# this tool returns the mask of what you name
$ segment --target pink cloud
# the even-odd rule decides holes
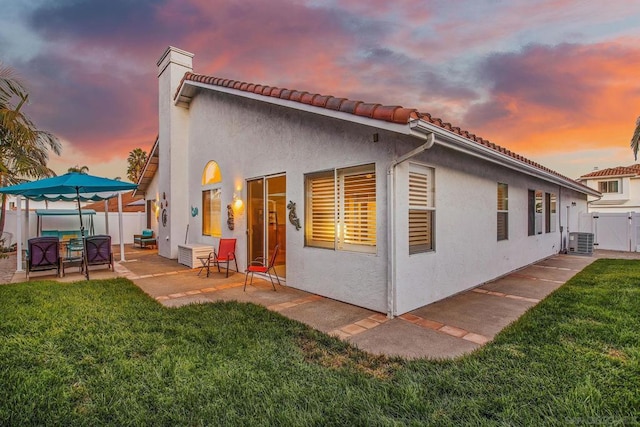
[[[636,72],[639,64],[636,33],[617,39],[617,43],[580,41],[594,24],[611,25],[640,10],[638,2],[624,2],[623,8],[573,0],[516,0],[498,4],[473,2],[357,1],[311,2],[288,0],[230,2],[199,0],[135,1],[115,0],[106,3],[72,2],[43,9],[32,17],[33,30],[47,40],[48,49],[24,66],[28,79],[34,83],[31,109],[38,124],[69,141],[69,148],[96,162],[124,156],[136,146],[148,150],[157,132],[157,86],[155,62],[169,44],[195,53],[195,71],[216,76],[388,104],[398,104],[428,112],[510,148],[527,152],[605,146],[615,140],[627,144],[629,128],[640,110]],[[521,50],[519,42],[533,36],[545,39]],[[556,44],[568,38],[575,44]]]
[[[519,53],[496,55],[488,59],[482,67],[483,78],[491,87],[489,100],[470,108],[464,122],[493,141],[513,149],[533,153],[600,148],[617,144],[628,145],[635,119],[640,111],[640,82],[637,78],[637,70],[640,66],[640,48],[613,43],[601,43],[594,45],[561,45],[554,47],[531,46]]]

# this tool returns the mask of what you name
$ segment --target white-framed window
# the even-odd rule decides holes
[[[211,189],[202,191],[202,234],[208,236],[221,237],[221,188]]]
[[[221,237],[222,233],[221,224],[221,188],[222,178],[219,167],[215,161],[209,161],[203,170],[202,179],[202,234],[206,236]]]
[[[497,241],[507,240],[509,236],[508,229],[508,184],[504,183],[497,183]]]
[[[543,224],[544,220],[543,209],[544,205],[543,200],[543,192],[539,190],[535,190],[535,234],[543,234]]]
[[[318,172],[305,175],[305,246],[351,251],[376,253],[376,179],[375,164],[366,165]]]
[[[544,201],[543,195],[544,195],[543,191],[528,189],[528,235],[531,236],[543,233],[543,228],[547,223],[547,227],[550,227],[549,221],[550,217],[548,210],[549,206]],[[545,212],[547,215],[545,218]]]
[[[604,193],[619,193],[619,181],[617,180],[611,180],[607,181],[599,181],[598,184],[599,192]]]
[[[557,214],[557,199],[556,194],[552,193],[545,193],[545,203],[544,207],[545,217],[545,232],[547,233],[556,232]]]
[[[434,179],[435,173],[434,169],[420,164],[411,163],[409,167],[409,172],[408,187],[409,193],[408,225],[409,253],[410,255],[419,253],[428,252],[435,250],[435,235],[434,231],[435,223],[435,190]]]

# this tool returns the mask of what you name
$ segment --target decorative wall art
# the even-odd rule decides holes
[[[296,207],[296,203],[292,202],[294,201],[289,201],[287,207],[289,210],[289,220],[291,224],[295,226],[296,230],[300,230],[301,226],[300,224],[300,220],[297,216]]]
[[[235,226],[233,209],[231,204],[228,204],[227,207],[227,216],[228,214],[227,225],[229,229],[230,230],[234,230]]]

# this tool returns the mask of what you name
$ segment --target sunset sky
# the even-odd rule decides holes
[[[50,166],[58,173],[64,173],[71,165],[88,166],[91,174],[126,178],[126,157],[133,148],[149,150],[157,133],[157,60],[169,44],[194,53],[194,71],[203,74],[378,103],[416,108],[510,149],[574,179],[594,169],[635,163],[629,144],[640,109],[640,1],[636,0],[459,0],[267,0],[222,1],[208,0],[0,0],[0,63],[14,69],[31,90],[27,112],[39,128],[53,132],[63,143],[62,157],[51,157]]]

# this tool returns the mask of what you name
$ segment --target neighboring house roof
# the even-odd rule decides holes
[[[595,178],[612,177],[635,176],[640,175],[640,164],[635,164],[628,166],[620,166],[599,170],[594,171],[590,173],[583,175],[579,178],[580,181]]]
[[[589,187],[485,139],[442,120],[412,108],[406,108],[399,106],[386,106],[376,103],[369,103],[343,98],[257,84],[186,72],[174,95],[174,99],[177,105],[188,106],[199,87],[203,87],[225,91],[238,91],[246,93],[248,97],[274,103],[275,98],[286,101],[292,101],[301,107],[309,106],[376,120],[401,125],[406,125],[416,121],[424,122],[463,138],[474,143],[478,147],[483,147],[491,152],[498,153],[503,160],[507,158],[529,170],[533,169],[542,172],[542,176],[554,176],[554,180],[583,193],[599,196],[600,193]]]
[[[134,192],[134,196],[138,196],[138,193],[145,194],[158,168],[159,158],[158,135],[156,138],[145,163],[142,174],[141,174],[137,183],[138,187]]]
[[[145,205],[129,205],[132,203],[140,199],[133,198],[133,190],[122,194],[122,212],[145,212]],[[97,212],[105,212],[105,201],[100,201],[92,203],[83,206],[83,211],[86,209],[91,209]],[[108,212],[118,212],[118,200],[117,196],[107,200],[108,208]]]

